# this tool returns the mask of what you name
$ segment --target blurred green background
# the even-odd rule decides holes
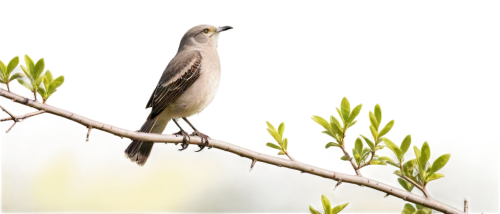
[[[138,168],[119,157],[129,140],[100,131],[93,133],[90,143],[84,143],[85,128],[49,115],[43,115],[18,124],[7,134],[3,134],[10,124],[1,122],[0,155],[0,213],[80,212],[137,213],[148,212],[179,213],[306,213],[308,203],[320,207],[320,194],[327,194],[334,204],[349,200],[352,204],[345,213],[399,213],[404,202],[380,192],[344,183],[333,193],[334,181],[259,162],[252,174],[247,173],[252,159],[214,149],[200,153],[189,151],[179,153],[173,145],[157,145],[146,168]],[[64,74],[70,79],[51,103],[135,105],[138,96],[144,96],[144,81],[153,79],[151,73],[160,71],[160,56],[168,56],[168,48],[175,48],[176,32],[182,32],[185,24],[198,23],[200,16],[245,15],[249,16],[272,15],[306,16],[311,15],[347,15],[482,16],[495,15],[495,3],[491,1],[423,1],[413,2],[391,1],[380,2],[370,1],[343,2],[321,1],[314,5],[303,1],[188,1],[149,1],[133,2],[111,1],[2,1],[0,3],[0,16],[3,30],[0,36],[0,56],[31,53],[36,57],[47,57],[48,63],[57,65],[57,74]],[[496,97],[351,97],[353,103],[364,101],[367,105],[364,111],[377,102],[383,104],[386,119],[391,117],[397,120],[394,135],[403,135],[409,132],[416,133],[416,141],[428,139],[433,143],[433,154],[449,151],[454,155],[444,171],[448,178],[430,185],[430,191],[435,198],[455,207],[461,207],[463,197],[468,197],[472,212],[500,213],[500,174],[496,120]],[[304,112],[304,121],[288,121],[290,137],[297,143],[319,144],[319,128],[310,121],[311,112]],[[389,169],[370,168],[365,171],[368,176],[395,184],[395,178]],[[330,149],[320,153],[321,158],[341,167],[346,166],[339,158],[339,153]],[[25,108],[2,98],[2,105],[23,112]],[[366,131],[367,120],[357,125],[360,132]],[[317,142],[304,141],[316,138]]]

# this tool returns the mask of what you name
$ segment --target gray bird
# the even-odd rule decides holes
[[[201,151],[204,147],[208,145],[208,136],[198,131],[186,118],[200,112],[210,104],[214,97],[218,89],[221,72],[219,57],[217,51],[219,33],[233,28],[229,26],[225,26],[217,28],[209,25],[200,25],[192,28],[186,32],[181,41],[177,53],[167,66],[146,107],[147,108],[152,107],[152,111],[139,131],[147,133],[157,133],[161,134],[170,120],[173,120],[180,129],[180,131],[173,134],[183,136],[182,150],[186,149],[188,145],[190,136],[199,136],[204,143],[199,146]],[[145,164],[149,156],[154,143],[145,141],[133,140],[125,151],[126,157],[141,166]],[[176,120],[182,117],[191,127],[195,131],[190,135],[181,128]]]

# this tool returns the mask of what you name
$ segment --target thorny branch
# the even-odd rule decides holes
[[[465,212],[435,200],[429,197],[423,197],[389,185],[361,176],[353,175],[349,175],[320,168],[296,161],[286,159],[263,154],[222,141],[213,139],[208,143],[214,148],[233,153],[245,158],[249,158],[254,162],[262,162],[277,166],[285,167],[291,169],[334,180],[368,187],[394,196],[444,213],[461,214],[466,214]],[[84,117],[65,110],[61,109],[16,95],[0,88],[0,96],[10,99],[21,104],[35,108],[79,123],[87,127],[92,126],[94,129],[98,129],[118,136],[136,140],[149,141],[161,143],[181,143],[184,138],[171,135],[167,135],[137,132],[124,129],[106,124],[93,120]],[[189,144],[202,144],[200,137],[192,137]]]

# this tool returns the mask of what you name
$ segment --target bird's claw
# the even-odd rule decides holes
[[[184,130],[180,130],[179,132],[172,134],[176,136],[176,137],[179,136],[183,136],[183,140],[181,145],[181,149],[179,149],[179,151],[183,151],[183,150],[187,149],[190,141],[190,135],[186,132]]]
[[[200,149],[197,151],[194,152],[199,152],[203,150],[205,147],[209,145],[208,139],[210,138],[209,136],[198,131],[196,131],[190,136],[197,136],[201,138],[201,144],[198,145]],[[209,148],[212,148],[210,145]]]

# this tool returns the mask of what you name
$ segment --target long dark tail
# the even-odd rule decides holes
[[[132,162],[136,162],[138,165],[143,166],[147,160],[154,144],[154,142],[146,141],[133,140],[131,144],[126,148],[125,153],[126,157],[130,159]],[[159,116],[151,119],[151,115],[150,115],[139,131],[141,132],[150,133],[152,132],[157,133],[161,133],[167,124],[159,124]],[[160,125],[164,127],[160,127],[161,131],[158,130]]]

